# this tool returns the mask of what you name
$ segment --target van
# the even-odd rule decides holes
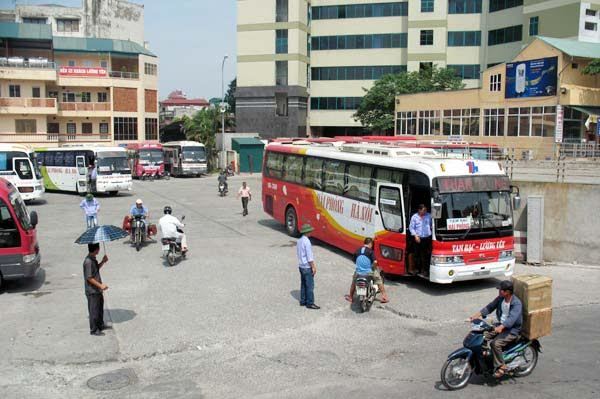
[[[38,216],[35,211],[29,212],[20,194],[13,184],[4,178],[0,178],[0,290],[4,281],[25,278],[32,278],[36,276],[40,267],[40,254],[37,239],[36,228],[38,221]]]

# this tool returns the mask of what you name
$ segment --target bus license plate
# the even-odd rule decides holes
[[[366,288],[359,288],[361,287],[357,288],[357,295],[366,295],[367,291]]]
[[[475,276],[479,276],[486,275],[490,274],[490,270],[484,270],[480,271],[475,271],[474,274]]]

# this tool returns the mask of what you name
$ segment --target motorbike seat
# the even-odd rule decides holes
[[[161,242],[163,243],[161,244],[167,245],[172,243],[176,243],[176,239],[174,238],[162,238]]]

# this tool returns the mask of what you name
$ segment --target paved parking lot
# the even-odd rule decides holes
[[[101,197],[100,223],[120,225],[124,215],[139,196],[149,208],[151,221],[158,221],[164,205],[171,204],[176,216],[186,215],[186,230],[191,251],[189,259],[171,268],[165,266],[158,243],[149,243],[138,253],[125,240],[105,245],[110,261],[102,271],[103,280],[110,288],[106,296],[106,318],[114,324],[104,337],[91,337],[88,332],[87,311],[83,289],[82,262],[87,250],[73,243],[85,226],[76,195],[50,193],[44,203],[30,206],[40,214],[39,235],[44,269],[33,282],[10,282],[0,296],[1,321],[0,394],[2,398],[42,397],[47,398],[129,397],[136,398],[263,398],[462,397],[510,396],[591,398],[600,396],[600,343],[599,339],[600,267],[558,265],[540,268],[518,266],[518,273],[542,273],[554,276],[554,335],[542,339],[543,350],[538,367],[528,378],[503,381],[500,387],[477,381],[460,393],[447,393],[440,388],[439,372],[446,355],[460,346],[469,326],[463,320],[494,297],[497,280],[483,280],[441,287],[421,280],[396,278],[387,282],[391,301],[385,305],[377,304],[367,315],[354,312],[344,300],[354,265],[347,254],[321,243],[316,243],[316,301],[323,309],[314,312],[298,306],[299,280],[295,257],[295,241],[286,235],[283,228],[261,211],[259,175],[230,178],[230,191],[234,193],[245,178],[255,194],[247,217],[241,216],[241,205],[232,193],[223,199],[217,196],[216,177],[135,183],[133,193],[123,193],[116,197]]]

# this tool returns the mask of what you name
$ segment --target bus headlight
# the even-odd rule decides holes
[[[464,260],[462,255],[454,255],[450,256],[444,255],[435,255],[430,259],[432,259],[432,263],[435,265],[444,266],[450,266],[452,265],[464,263]]]
[[[390,260],[401,261],[403,256],[403,252],[402,249],[400,249],[384,245],[380,245],[380,252],[383,258],[390,259]]]
[[[511,250],[504,250],[506,251],[501,251],[499,255],[499,259],[509,259],[513,258],[513,251]]]

